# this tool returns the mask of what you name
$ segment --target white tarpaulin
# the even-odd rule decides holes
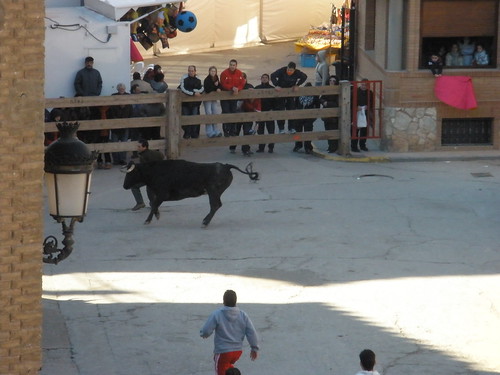
[[[164,54],[170,52],[178,53],[208,50],[213,48],[218,49],[234,48],[256,44],[262,42],[268,42],[297,39],[307,33],[311,26],[316,26],[329,21],[332,7],[332,0],[225,0],[189,0],[185,5],[184,9],[193,12],[197,18],[197,27],[190,33],[179,32],[176,38],[170,40],[170,49],[163,50]],[[335,6],[341,6],[344,0],[334,0]],[[145,55],[153,53],[151,48]]]

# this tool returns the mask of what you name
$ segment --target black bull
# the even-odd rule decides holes
[[[233,165],[218,163],[198,163],[181,160],[165,160],[139,164],[129,163],[123,185],[124,189],[129,189],[136,185],[144,184],[154,193],[154,197],[150,203],[152,208],[144,224],[150,224],[153,214],[159,219],[159,207],[163,201],[174,201],[209,194],[210,211],[202,222],[204,226],[208,226],[216,211],[223,205],[220,198],[222,194],[231,184],[233,177],[231,169],[235,169],[242,173],[247,174],[252,181],[258,180],[258,173],[252,171],[252,163],[248,164],[245,171]]]

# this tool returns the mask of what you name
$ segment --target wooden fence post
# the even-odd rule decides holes
[[[340,107],[339,126],[340,137],[339,140],[339,154],[345,156],[350,154],[351,130],[351,83],[348,81],[340,81],[340,90],[339,103]]]
[[[180,155],[179,145],[180,133],[180,122],[181,110],[179,90],[168,90],[167,110],[167,114],[166,119],[167,119],[166,128],[166,143],[167,149],[165,154],[166,154],[167,159],[178,159]]]

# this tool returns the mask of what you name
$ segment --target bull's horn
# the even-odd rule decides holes
[[[126,173],[128,173],[134,170],[135,166],[135,164],[132,164],[126,171]]]

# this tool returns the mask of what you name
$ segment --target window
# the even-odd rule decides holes
[[[443,146],[472,145],[492,145],[492,132],[493,118],[455,118],[453,119],[442,119],[442,128],[441,143]]]
[[[376,0],[366,1],[365,29],[365,50],[370,51],[375,49],[375,30],[376,8]]]
[[[421,19],[421,57],[420,66],[424,67],[431,54],[441,54],[445,68],[495,68],[497,64],[497,53],[496,49],[498,33],[498,11],[499,5],[497,0],[422,0]],[[481,48],[483,51],[474,60],[474,52],[480,52]]]

